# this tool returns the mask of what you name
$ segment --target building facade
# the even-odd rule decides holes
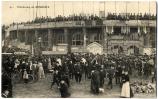
[[[6,34],[5,37],[9,36],[10,39],[9,46],[16,46],[20,48],[28,49],[29,50],[33,52],[31,53],[37,54],[40,52],[44,54],[58,53],[77,52],[91,52],[95,54],[129,54],[143,54],[144,47],[145,48],[155,48],[156,36],[156,20],[128,20],[124,21],[118,20],[103,20],[99,21],[95,20],[88,20],[86,21],[73,21],[51,22],[40,23],[22,24],[16,24],[12,25],[6,30]]]

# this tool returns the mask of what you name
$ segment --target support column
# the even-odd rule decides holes
[[[84,43],[83,41],[84,51],[86,51],[86,45],[87,47],[86,40],[86,28],[85,27],[83,28],[82,29],[84,37]]]
[[[8,28],[5,33],[4,46],[8,46],[9,44],[9,43],[8,40],[9,42],[8,38],[10,35],[10,30]]]
[[[103,40],[104,38],[103,48],[103,52],[105,55],[106,57],[108,53],[108,39],[106,29],[106,27],[102,27],[102,32],[104,35]]]
[[[19,30],[17,30],[17,41],[21,41],[19,39]]]
[[[27,38],[28,40],[27,34],[27,30],[24,31],[25,39],[25,45],[27,42]]]
[[[138,33],[140,33],[140,26],[138,26]]]
[[[106,26],[106,30],[107,34],[109,31],[108,30],[108,26]]]
[[[51,48],[52,46],[52,41],[51,43],[52,37],[52,33],[51,29],[48,29],[48,47]]]
[[[54,51],[56,51],[56,37],[55,32],[56,34],[55,30],[52,30],[52,38],[51,43],[53,52]]]
[[[112,27],[111,34],[113,34],[114,30],[113,25]]]
[[[146,26],[144,26],[143,29],[144,33],[146,34],[147,33]]]
[[[67,28],[64,28],[64,31],[65,41],[66,45],[68,42],[68,38],[67,35],[68,37],[68,32]]]
[[[38,42],[38,32],[39,31],[35,30],[35,42]]]
[[[69,50],[68,38],[68,29],[66,28],[64,28],[64,34],[65,40],[65,44],[68,44],[66,45],[67,47],[66,51],[69,52],[70,48]]]
[[[35,30],[35,44],[33,46],[34,49],[32,50],[35,52],[32,52],[36,55],[40,54],[39,53],[38,40],[38,32],[39,31]]]
[[[127,28],[127,34],[131,33],[130,32],[130,27],[129,26],[125,27]]]

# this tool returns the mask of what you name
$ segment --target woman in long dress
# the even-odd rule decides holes
[[[124,98],[130,98],[130,88],[129,79],[128,72],[124,72],[124,74],[122,78],[122,84],[123,82],[121,93],[121,97]]]
[[[38,71],[38,75],[39,79],[45,78],[44,70],[41,62],[38,63],[38,69],[39,67]]]

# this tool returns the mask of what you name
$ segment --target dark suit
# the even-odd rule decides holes
[[[91,91],[95,94],[99,94],[100,80],[100,74],[98,70],[94,70],[94,72],[92,72],[91,79]]]
[[[80,84],[82,76],[82,71],[81,66],[77,64],[77,66],[76,64],[74,68],[75,70],[75,78],[76,82],[79,82]]]

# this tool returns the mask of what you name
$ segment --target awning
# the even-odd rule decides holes
[[[63,55],[68,53],[65,51],[42,51],[42,55]]]

